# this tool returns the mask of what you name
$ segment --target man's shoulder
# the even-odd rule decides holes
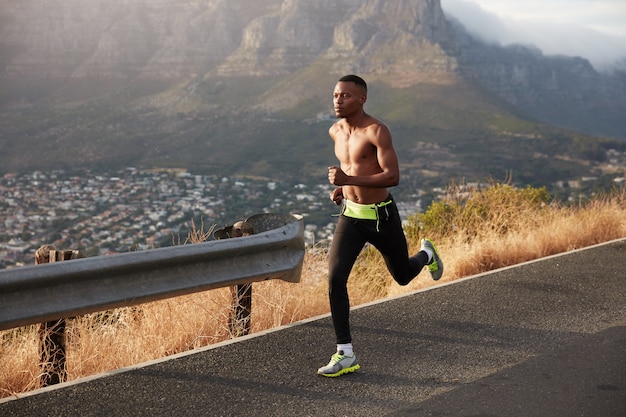
[[[374,125],[386,126],[385,122],[383,121],[379,118],[375,116],[369,115],[368,116],[371,121],[371,124]]]
[[[347,125],[347,122],[345,118],[341,118],[337,120],[331,125],[331,128],[339,128],[344,126]]]
[[[380,133],[382,131],[389,131],[389,129],[387,125],[381,120],[375,117],[371,116],[369,116],[368,122],[364,128],[365,130],[373,133],[376,134]]]
[[[345,127],[346,123],[345,119],[340,119],[335,122],[331,125],[329,129],[329,133],[332,135],[340,131],[345,130]]]

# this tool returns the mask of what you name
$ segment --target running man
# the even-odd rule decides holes
[[[341,78],[336,84],[333,95],[334,109],[338,121],[331,126],[329,132],[339,164],[328,168],[328,178],[330,183],[338,187],[331,192],[330,199],[336,204],[342,206],[329,253],[329,293],[331,313],[337,342],[337,351],[326,366],[319,368],[318,374],[329,377],[334,377],[360,369],[353,350],[349,319],[350,307],[347,288],[348,277],[359,254],[367,241],[380,251],[393,278],[399,285],[408,285],[426,264],[434,280],[440,279],[443,273],[443,264],[432,241],[422,238],[420,252],[409,258],[407,244],[398,210],[387,188],[398,185],[400,176],[398,162],[390,131],[384,123],[364,112],[364,104],[367,99],[367,83],[357,75],[348,75]]]

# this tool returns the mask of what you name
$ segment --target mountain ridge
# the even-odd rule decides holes
[[[83,165],[180,165],[230,171],[252,170],[261,175],[292,171],[318,175],[332,152],[324,138],[332,117],[330,93],[336,79],[346,73],[360,73],[371,86],[368,110],[390,123],[405,166],[431,151],[448,161],[425,162],[431,172],[456,167],[449,175],[472,175],[463,165],[477,170],[473,175],[501,175],[509,167],[521,164],[505,152],[514,150],[514,156],[531,166],[536,163],[532,152],[550,156],[558,152],[578,153],[581,141],[594,143],[594,159],[602,148],[621,146],[619,142],[592,137],[598,135],[625,139],[626,76],[599,74],[582,58],[547,57],[535,49],[519,45],[505,48],[482,44],[464,32],[457,22],[446,17],[438,0],[321,0],[269,0],[261,5],[253,0],[165,1],[90,0],[89,4],[72,0],[27,0],[0,5],[0,51],[3,58],[0,70],[1,165],[5,171]],[[566,166],[563,171],[583,172],[580,166]],[[475,163],[467,155],[480,158]]]

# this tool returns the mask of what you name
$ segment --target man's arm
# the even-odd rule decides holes
[[[377,159],[382,171],[377,178],[381,183],[380,187],[390,187],[398,185],[400,177],[398,160],[396,152],[393,146],[391,133],[387,126],[382,124],[376,126],[376,133],[373,137],[377,140],[374,143],[377,150]]]

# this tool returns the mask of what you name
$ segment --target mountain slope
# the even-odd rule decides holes
[[[445,182],[454,177],[503,177],[511,169],[521,182],[538,183],[546,178],[546,159],[551,159],[551,177],[588,174],[593,168],[589,161],[601,162],[605,148],[621,146],[619,142],[578,134],[575,130],[626,138],[626,121],[622,120],[626,94],[622,77],[597,74],[583,59],[546,57],[528,47],[498,48],[479,44],[446,18],[437,0],[267,0],[154,1],[95,0],[27,0],[0,4],[0,52],[2,56],[0,71],[0,165],[4,171],[64,168],[79,166],[184,166],[196,169],[277,177],[320,176],[333,157],[326,131],[331,123],[331,90],[338,76],[357,72],[371,83],[367,110],[390,123],[407,177],[420,182]],[[551,128],[542,123],[554,123],[562,129]]]

